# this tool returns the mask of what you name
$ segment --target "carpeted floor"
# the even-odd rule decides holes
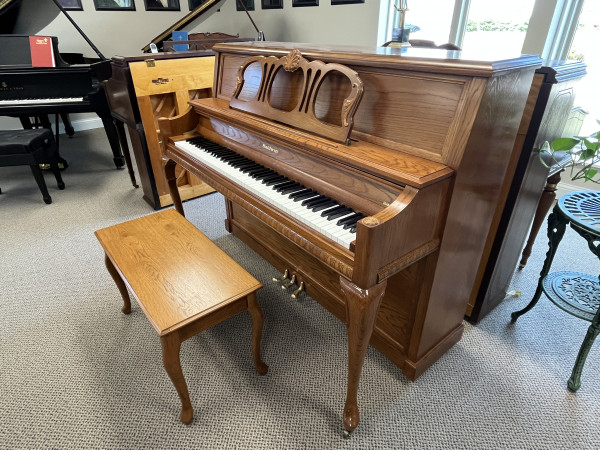
[[[342,439],[341,415],[344,402],[346,370],[346,327],[304,293],[297,301],[270,280],[277,272],[222,227],[225,216],[222,196],[215,194],[184,203],[188,218],[265,285],[257,297],[265,315],[262,356],[271,369],[264,378],[255,373],[250,350],[251,320],[245,312],[183,343],[181,359],[195,413],[195,421],[187,427],[179,422],[180,401],[162,365],[160,341],[136,303],[130,316],[122,315],[120,295],[104,266],[102,249],[93,235],[94,230],[153,212],[130,183],[126,171],[116,170],[102,130],[89,130],[61,140],[62,152],[71,165],[63,174],[66,190],[58,191],[51,174],[45,175],[54,203],[45,205],[28,167],[0,168],[0,449],[169,449],[173,448],[306,449],[388,449],[411,448],[436,449],[592,449],[600,447],[600,343],[593,347],[583,372],[581,389],[574,395],[565,386],[588,324],[564,313],[544,298],[514,326],[509,324],[510,311],[522,308],[533,294],[547,246],[542,232],[528,266],[516,275],[510,288],[522,291],[521,297],[510,297],[476,326],[465,323],[464,338],[415,382],[409,382],[393,364],[371,347],[367,353],[359,396],[361,424],[350,440]],[[554,267],[598,273],[598,264],[581,239],[568,230]]]

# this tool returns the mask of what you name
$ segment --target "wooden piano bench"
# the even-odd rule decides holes
[[[58,164],[58,152],[57,147],[52,130],[44,128],[37,129],[0,130],[0,167],[22,165],[29,165],[43,197],[44,203],[49,204],[53,201],[50,196],[41,170],[39,165],[43,163],[49,163],[57,182],[58,188],[62,190],[66,187],[61,176]]]
[[[263,286],[207,237],[175,210],[170,209],[95,231],[95,234],[105,251],[105,263],[124,300],[123,313],[129,314],[131,310],[128,288],[159,335],[162,346],[163,364],[177,391],[182,403],[180,421],[188,425],[193,419],[193,410],[180,362],[180,347],[182,342],[236,314],[247,309],[252,317],[252,350],[255,367],[260,375],[267,374],[268,367],[260,358],[260,343],[262,334],[263,316],[256,299],[256,291]]]

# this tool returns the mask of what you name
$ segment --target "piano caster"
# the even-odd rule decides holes
[[[275,277],[272,278],[273,281],[277,282],[281,282],[287,279],[289,274],[288,268],[287,270],[286,268],[283,275],[281,278]]]
[[[292,276],[288,283],[283,284],[281,287],[281,288],[285,290],[286,289],[290,287],[295,284],[296,279],[296,275],[292,275]]]
[[[345,439],[349,439],[351,436],[351,432],[345,429],[343,431],[343,438]]]
[[[304,282],[302,281],[297,289],[293,292],[291,296],[293,299],[297,299],[299,295],[304,289]]]

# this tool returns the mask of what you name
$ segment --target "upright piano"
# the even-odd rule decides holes
[[[114,56],[111,60],[111,76],[104,84],[113,116],[123,143],[128,145],[123,133],[126,126],[131,142],[145,201],[157,210],[172,204],[164,174],[163,145],[158,134],[157,122],[160,118],[179,114],[188,108],[187,101],[191,98],[211,95],[214,66],[214,54],[211,49],[216,42],[239,41],[248,41],[253,39],[218,33],[196,33],[190,35],[189,51],[173,52],[170,40],[173,30],[181,30],[193,22],[202,19],[206,13],[219,4],[221,0],[207,0],[187,15],[164,30],[142,49],[145,54],[133,56]],[[181,196],[186,200],[213,191],[191,174],[182,173],[180,177]],[[159,51],[155,53],[148,53],[153,43]]]
[[[414,380],[462,338],[464,313],[498,203],[534,75],[541,62],[537,56],[527,55],[501,59],[471,58],[459,51],[407,48],[371,48],[267,42],[217,44],[213,97],[191,100],[191,110],[179,116],[158,120],[165,147],[165,171],[176,208],[183,214],[174,167],[183,167],[226,197],[226,228],[281,271],[296,295],[301,289],[348,325],[348,378],[343,420],[346,435],[359,425],[358,384],[367,346],[371,344],[398,366],[409,379]]]

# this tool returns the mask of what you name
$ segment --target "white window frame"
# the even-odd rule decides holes
[[[562,60],[567,58],[578,24],[578,18],[582,8],[584,0],[536,0],[522,49],[523,54],[538,54],[545,63],[555,60]],[[448,41],[462,47],[466,30],[471,0],[455,0],[454,9]],[[380,13],[377,42],[383,43],[390,40],[397,13],[393,7],[395,0],[380,0]]]

